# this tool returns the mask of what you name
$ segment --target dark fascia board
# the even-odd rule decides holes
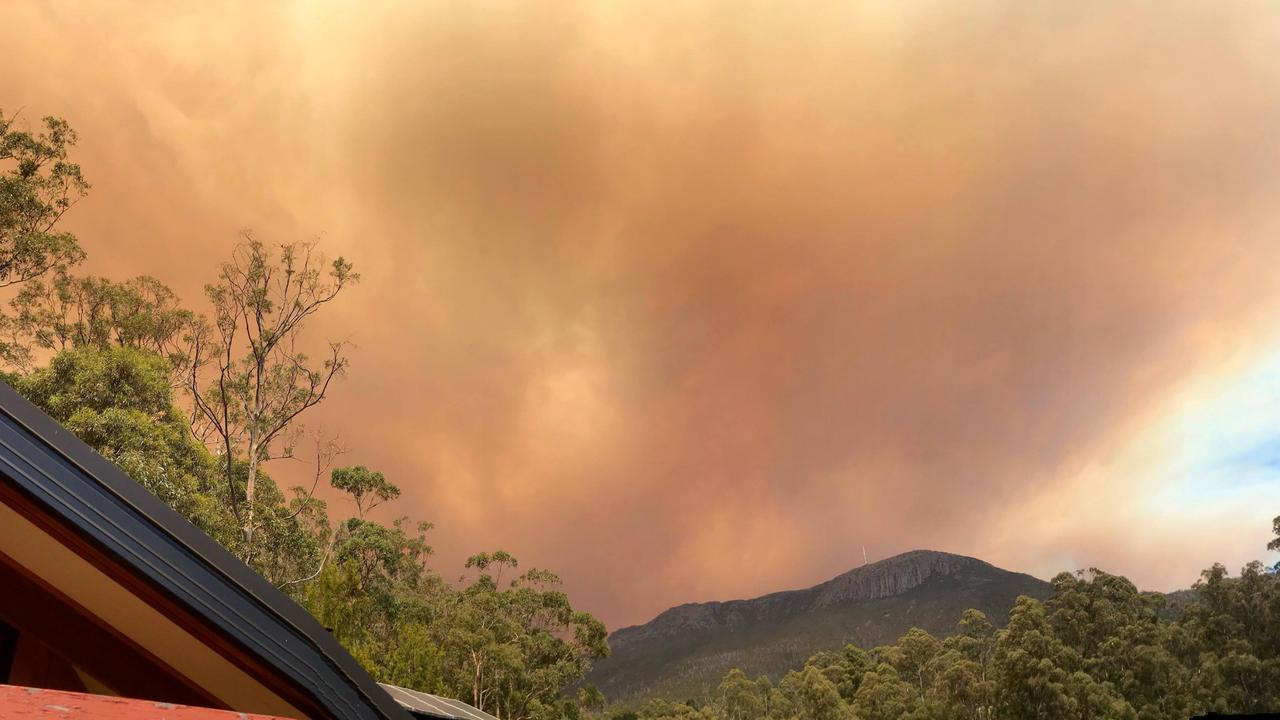
[[[10,387],[0,381],[0,475],[57,522],[98,548],[128,573],[160,591],[217,632],[295,684],[336,720],[409,720],[409,715],[372,679],[329,633],[303,608]]]

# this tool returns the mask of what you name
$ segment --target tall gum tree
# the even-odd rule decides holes
[[[212,308],[213,320],[193,322],[187,339],[188,351],[178,370],[192,402],[192,431],[219,453],[230,505],[242,529],[243,559],[252,559],[256,526],[255,491],[262,463],[293,455],[293,441],[301,428],[298,418],[324,400],[333,381],[344,373],[348,365],[346,342],[328,342],[324,357],[315,360],[301,350],[301,334],[307,321],[360,278],[342,257],[327,263],[312,243],[283,244],[272,250],[247,231],[233,253],[232,259],[221,266],[217,282],[205,287]],[[245,469],[242,475],[236,468],[243,461]]]

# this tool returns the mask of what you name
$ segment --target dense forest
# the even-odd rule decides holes
[[[1021,597],[998,632],[982,613],[970,609],[947,638],[912,629],[894,645],[819,654],[781,679],[751,678],[736,670],[725,675],[716,696],[679,703],[655,699],[633,708],[610,707],[592,687],[567,693],[608,649],[604,624],[571,604],[553,571],[523,567],[504,550],[472,555],[457,583],[428,568],[430,524],[405,518],[382,524],[368,513],[401,494],[393,479],[367,466],[338,462],[360,453],[303,424],[351,367],[348,345],[317,342],[304,334],[307,324],[361,278],[345,259],[325,261],[315,244],[270,245],[247,233],[220,267],[211,269],[202,311],[187,306],[161,281],[149,277],[115,280],[75,274],[86,253],[78,238],[60,227],[62,216],[91,188],[69,155],[77,137],[66,121],[46,117],[38,128],[0,112],[0,287],[11,287],[8,308],[0,317],[0,350],[5,380],[314,614],[379,680],[463,699],[506,720],[579,717],[815,720],[917,718],[1185,718],[1199,712],[1280,709],[1280,571],[1254,562],[1233,579],[1221,565],[1208,569],[1190,594],[1171,596],[1139,592],[1127,579],[1097,571],[1059,574],[1048,602]],[[307,463],[309,483],[282,489],[268,471],[282,458]],[[326,482],[347,500],[329,507],[315,493]],[[1280,517],[1269,547],[1280,550]]]

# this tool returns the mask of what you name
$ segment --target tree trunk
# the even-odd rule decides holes
[[[245,561],[252,557],[252,543],[254,528],[255,505],[254,497],[259,460],[259,452],[255,442],[251,440],[249,447],[249,456],[245,490],[246,494],[246,504],[245,523],[243,529],[243,535],[245,543]]]
[[[252,538],[254,530],[254,494],[258,467],[263,454],[259,444],[265,433],[259,424],[262,420],[264,412],[263,401],[263,385],[266,372],[266,361],[263,355],[255,351],[256,359],[256,374],[254,378],[253,406],[250,418],[251,423],[248,440],[249,461],[246,483],[246,493],[247,511],[245,517],[244,535],[246,546],[246,560],[252,557]],[[259,315],[259,327],[262,319]],[[266,440],[269,444],[269,434]]]

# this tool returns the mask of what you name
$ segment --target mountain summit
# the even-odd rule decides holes
[[[790,668],[799,667],[813,652],[838,649],[850,641],[867,648],[893,642],[911,627],[920,627],[938,635],[950,634],[964,610],[971,607],[984,611],[994,623],[1002,622],[1017,595],[1045,598],[1051,593],[1049,584],[1031,576],[1004,570],[975,558],[935,551],[915,550],[854,569],[808,589],[778,592],[752,599],[687,604],[668,609],[646,624],[619,629],[610,636],[611,656],[597,664],[586,679],[613,701],[645,694],[679,699],[709,696],[725,672],[737,666],[752,676],[768,673],[775,681]]]

